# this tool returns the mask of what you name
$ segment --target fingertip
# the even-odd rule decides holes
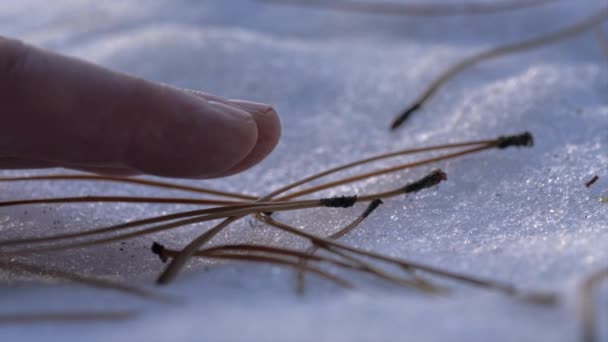
[[[280,119],[276,111],[272,106],[264,104],[246,101],[236,100],[230,100],[230,103],[246,110],[251,114],[257,126],[258,138],[255,146],[251,152],[242,160],[231,168],[216,176],[220,177],[232,175],[246,170],[260,162],[272,152],[278,143],[281,135],[281,124]]]

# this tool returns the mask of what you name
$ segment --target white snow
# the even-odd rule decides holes
[[[487,62],[468,70],[448,83],[400,131],[389,133],[387,127],[393,115],[409,103],[431,79],[457,60],[486,48],[535,36],[572,24],[606,5],[605,1],[562,1],[530,9],[489,15],[424,18],[344,13],[262,4],[249,0],[177,1],[3,0],[0,6],[0,32],[60,52],[84,58],[118,70],[178,86],[198,89],[232,98],[255,100],[274,104],[282,117],[283,136],[279,146],[267,160],[245,173],[227,179],[180,182],[258,194],[335,165],[380,152],[409,147],[487,138],[530,130],[537,144],[531,149],[494,150],[326,191],[330,195],[360,193],[392,188],[421,176],[433,167],[442,167],[450,179],[435,189],[388,201],[344,241],[356,246],[471,275],[517,284],[525,289],[558,291],[565,299],[556,307],[535,306],[478,288],[435,279],[453,290],[449,296],[433,298],[391,286],[374,279],[349,274],[359,288],[346,291],[309,275],[306,295],[300,298],[294,291],[294,271],[274,267],[235,263],[196,263],[163,292],[185,299],[182,305],[155,304],[109,292],[65,284],[29,282],[27,276],[2,273],[0,313],[90,309],[141,309],[139,318],[123,323],[0,325],[1,341],[171,341],[574,341],[580,336],[575,288],[586,274],[608,266],[608,205],[597,200],[608,195],[608,62],[590,33],[541,49]],[[180,247],[207,225],[198,225],[145,238],[60,254],[49,262],[45,256],[30,259],[69,270],[126,280],[149,287],[164,265],[148,250],[152,240]],[[91,228],[140,217],[182,210],[184,206],[90,204],[1,208],[0,227],[3,238]],[[68,195],[116,194],[179,195],[183,193],[123,185],[38,182],[0,185],[0,200]],[[342,210],[312,210],[278,215],[284,220],[325,235],[357,216],[363,206]],[[234,225],[217,241],[270,242],[290,247],[305,246],[301,241],[245,219]],[[605,285],[596,300],[603,340],[608,341],[608,298]],[[583,184],[595,174],[601,178],[588,190]],[[5,171],[3,175],[37,174],[32,171]]]

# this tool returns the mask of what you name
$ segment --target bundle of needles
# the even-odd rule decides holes
[[[297,275],[299,292],[304,290],[304,273],[311,273],[346,288],[355,286],[345,279],[322,269],[323,264],[370,275],[396,285],[434,295],[446,294],[448,289],[424,279],[420,272],[466,283],[524,299],[544,302],[554,300],[552,294],[542,294],[521,290],[511,285],[452,272],[431,266],[407,261],[347,245],[336,241],[354,229],[385,200],[431,188],[446,180],[446,173],[438,169],[432,170],[425,176],[395,189],[374,193],[301,200],[297,198],[342,185],[487,150],[514,147],[528,147],[533,145],[532,135],[526,132],[518,135],[502,136],[495,139],[463,142],[408,149],[376,155],[332,168],[289,184],[259,198],[247,195],[206,188],[194,187],[138,178],[111,177],[83,174],[63,174],[0,178],[0,182],[41,181],[72,181],[117,182],[206,194],[206,197],[170,197],[97,196],[27,199],[0,202],[0,207],[46,204],[100,202],[133,203],[158,203],[200,205],[207,208],[179,212],[137,220],[107,227],[55,235],[0,240],[0,267],[36,274],[42,274],[87,285],[120,291],[128,294],[166,302],[171,300],[152,291],[84,276],[16,260],[15,257],[58,252],[116,242],[174,229],[201,222],[223,220],[180,249],[171,249],[155,242],[151,250],[169,264],[156,280],[158,284],[169,284],[192,257],[210,260],[231,260],[270,264],[293,268]],[[216,235],[233,222],[248,215],[253,215],[255,219],[283,231],[308,240],[312,246],[306,250],[298,250],[269,245],[244,243],[206,247]],[[368,204],[367,208],[349,224],[327,237],[319,236],[278,220],[272,213],[312,208],[348,208],[359,202]],[[328,182],[306,187],[308,183],[329,175],[382,160],[426,152],[442,152],[431,157],[366,172]],[[401,271],[390,273],[376,266],[371,260],[396,266]],[[6,322],[28,321],[6,316]],[[324,250],[325,254],[315,254],[316,250]],[[47,314],[40,316],[46,319],[54,316]],[[119,317],[129,318],[132,314],[123,314]]]

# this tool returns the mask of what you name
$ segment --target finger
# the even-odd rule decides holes
[[[195,178],[215,176],[232,168],[248,156],[258,141],[258,127],[251,114],[236,107],[204,99],[184,91],[113,72],[85,62],[25,45],[17,41],[0,38],[0,104],[3,108],[0,129],[0,155],[32,160],[46,160],[60,164],[79,165],[83,167],[131,168],[141,172],[162,176]]]

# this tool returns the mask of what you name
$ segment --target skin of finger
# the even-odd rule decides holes
[[[264,104],[238,100],[231,100],[197,91],[188,90],[195,94],[203,98],[236,106],[251,113],[256,123],[258,130],[258,139],[255,147],[247,157],[227,171],[214,175],[214,177],[223,177],[233,175],[241,172],[257,164],[273,151],[279,141],[281,134],[281,125],[279,117],[272,106]]]
[[[258,139],[254,149],[252,151],[246,158],[227,171],[221,174],[221,176],[227,176],[239,173],[259,163],[274,150],[278,143],[281,135],[281,123],[276,111],[271,107],[267,107],[265,110],[251,111],[258,128]],[[245,106],[242,101],[232,101],[230,102],[236,105],[245,108]]]
[[[6,114],[0,129],[0,154],[34,160],[42,159],[61,164],[65,163],[87,167],[133,168],[144,173],[172,177],[200,178],[217,174],[229,169],[245,158],[257,143],[257,126],[251,115],[233,112],[228,114],[194,95],[107,70],[82,61],[24,45],[19,42],[0,40],[0,100]]]
[[[0,157],[0,169],[35,169],[56,167],[56,165],[52,163],[44,161],[29,160],[14,158],[7,157],[3,158]]]

